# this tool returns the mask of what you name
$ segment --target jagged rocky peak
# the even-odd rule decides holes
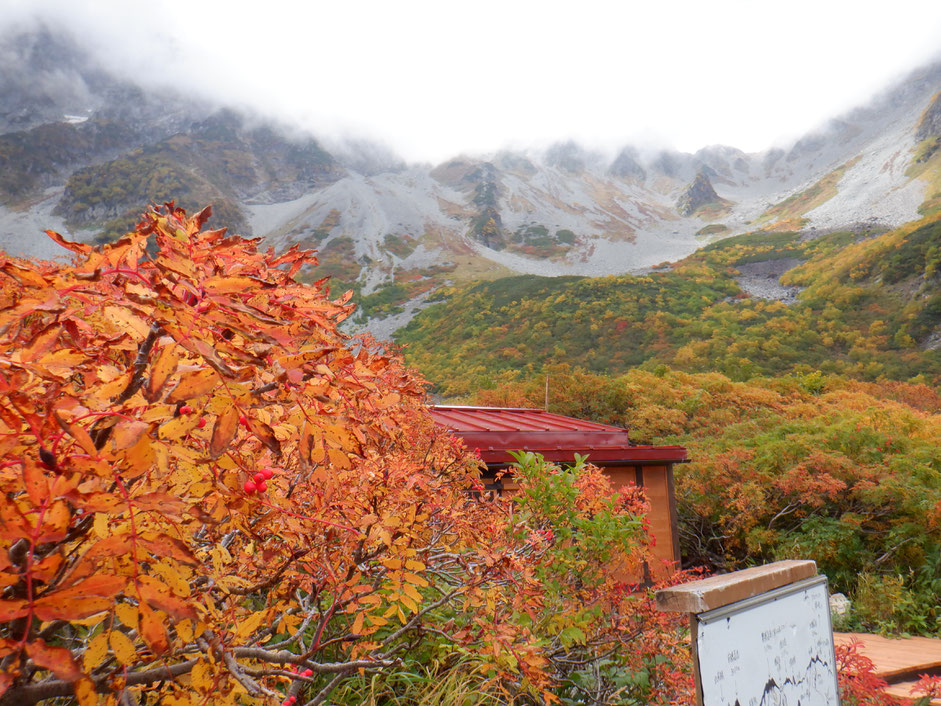
[[[691,155],[675,151],[667,150],[662,150],[656,154],[649,167],[651,172],[674,179],[680,179],[692,172],[691,165],[692,159]]]
[[[188,124],[209,114],[212,109],[202,100],[177,94],[167,89],[143,89],[107,70],[65,30],[57,27],[9,27],[0,38],[0,134],[23,131],[45,124],[58,123],[80,125],[96,118],[125,123],[145,142],[158,140],[185,128]]]
[[[9,29],[0,39],[0,92],[4,99],[0,105],[0,133],[25,130],[43,123],[61,121],[68,115],[78,119],[86,117],[102,103],[101,95],[112,82],[71,39],[42,27],[38,29],[25,27],[20,31]]]
[[[941,90],[934,97],[920,119],[916,135],[916,139],[920,141],[935,137],[941,137]]]
[[[519,153],[507,151],[502,151],[495,156],[493,163],[500,169],[506,171],[530,176],[534,174],[538,171],[534,163],[526,156]]]
[[[408,169],[405,161],[389,147],[380,143],[365,139],[346,138],[339,141],[326,143],[326,148],[338,161],[341,165],[353,172],[367,176],[374,176],[378,174],[392,172],[398,173]]]
[[[705,168],[698,171],[693,181],[683,192],[677,202],[677,209],[682,216],[689,216],[705,205],[722,202],[720,198],[714,189]]]
[[[451,187],[463,190],[473,186],[480,166],[479,160],[462,155],[446,161],[435,167],[430,173],[432,177],[441,183]]]
[[[554,144],[545,153],[544,160],[547,165],[572,174],[576,174],[585,170],[589,165],[597,160],[597,155],[592,154],[570,139],[569,141]]]
[[[631,146],[623,148],[610,166],[607,172],[612,176],[624,179],[635,179],[643,182],[646,178],[646,173],[639,160],[639,156],[637,150]]]
[[[724,179],[729,180],[748,175],[750,171],[750,160],[747,154],[740,149],[723,145],[713,145],[702,148],[694,154],[694,158],[700,167],[705,166],[709,167],[713,172],[707,173],[710,177],[717,176]]]

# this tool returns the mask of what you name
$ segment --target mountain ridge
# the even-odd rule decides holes
[[[271,120],[132,85],[109,74],[64,37],[42,29],[46,34],[4,37],[0,52],[20,62],[20,74],[12,61],[0,76],[0,96],[11,109],[0,115],[0,163],[10,175],[6,192],[0,187],[0,245],[15,253],[46,257],[56,252],[39,233],[50,226],[80,240],[111,237],[131,225],[147,199],[174,199],[192,209],[213,201],[218,223],[263,238],[277,250],[295,244],[316,248],[338,285],[356,287],[364,296],[398,291],[402,302],[446,283],[510,273],[593,276],[642,271],[664,261],[682,259],[713,237],[735,235],[759,228],[779,230],[828,229],[862,221],[896,227],[935,207],[938,165],[924,135],[935,131],[932,106],[941,87],[941,62],[917,70],[892,89],[784,147],[749,154],[730,146],[712,145],[691,153],[626,146],[610,157],[565,140],[540,153],[500,152],[489,155],[459,156],[435,165],[407,164],[386,150],[361,141],[333,144],[293,133]],[[679,204],[701,175],[715,195],[690,210]],[[57,135],[56,161],[42,152],[51,142],[30,135],[35,129]],[[205,127],[214,123],[223,134],[206,138]],[[31,70],[43,80],[22,80]],[[64,82],[75,90],[55,93]],[[36,46],[54,49],[37,56]]]

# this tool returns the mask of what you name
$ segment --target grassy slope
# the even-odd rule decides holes
[[[820,370],[866,379],[885,377],[904,380],[920,375],[936,385],[941,378],[941,351],[923,349],[922,344],[941,323],[941,306],[935,293],[941,217],[933,217],[858,244],[851,233],[837,233],[804,243],[796,233],[758,233],[735,237],[708,246],[668,271],[638,277],[566,278],[516,277],[446,290],[439,303],[420,313],[396,338],[406,346],[406,356],[444,395],[460,395],[507,380],[536,374],[546,363],[571,363],[596,372],[618,374],[636,365],[661,363],[691,371],[718,370],[739,381],[757,375]],[[738,264],[787,257],[808,261],[785,276],[788,283],[806,287],[795,306],[745,297],[734,280]]]

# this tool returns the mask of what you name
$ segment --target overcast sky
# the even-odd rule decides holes
[[[365,1],[203,0],[0,0],[0,30],[37,14],[63,22],[116,67],[147,81],[163,80],[227,102],[246,104],[325,134],[347,134],[381,140],[410,160],[438,161],[461,152],[489,152],[508,146],[537,146],[568,138],[606,150],[631,142],[656,143],[689,151],[720,142],[756,152],[796,137],[842,111],[867,100],[872,94],[926,61],[941,58],[941,0],[842,1],[682,0],[611,1],[581,0]]]

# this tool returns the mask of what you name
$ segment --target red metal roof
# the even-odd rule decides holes
[[[630,443],[628,429],[581,420],[535,409],[449,406],[432,406],[431,411],[435,421],[463,439],[468,448],[479,448],[483,462],[490,464],[512,464],[513,459],[509,452],[523,450],[542,454],[547,460],[555,462],[573,462],[575,453],[588,457],[593,462],[634,464],[655,463],[675,463],[687,460],[686,448],[679,446],[638,446]]]

